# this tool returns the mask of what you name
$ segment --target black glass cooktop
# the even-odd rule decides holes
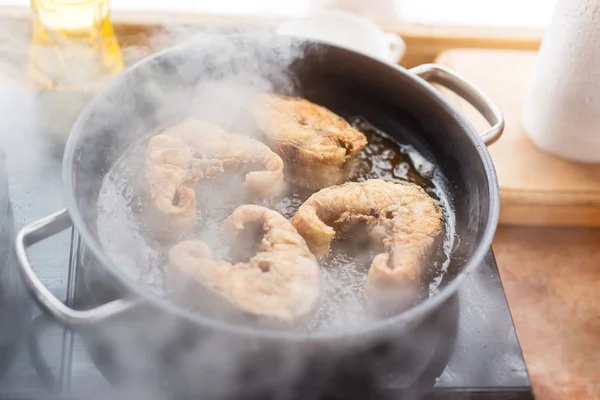
[[[421,384],[411,391],[391,383],[387,392],[389,398],[464,399],[533,399],[528,377],[493,255],[490,251],[481,266],[465,280],[455,299],[447,305],[457,309],[458,321],[453,348],[437,353],[428,369],[423,371]],[[19,325],[13,350],[0,355],[7,360],[0,383],[0,399],[72,398],[115,398],[116,394],[90,359],[80,337],[64,330],[53,321],[45,317],[27,296],[21,295],[14,298],[28,318],[23,326]],[[48,153],[43,143],[44,126],[38,126],[34,120],[22,117],[35,112],[36,100],[30,92],[0,91],[0,106],[6,118],[0,119],[0,130],[4,133],[1,144],[6,154],[10,194],[15,228],[51,213],[63,207],[59,156]],[[78,239],[73,232],[66,231],[34,246],[30,251],[32,263],[40,278],[52,292],[73,306],[87,298],[78,281],[77,251]],[[1,267],[7,271],[15,267],[10,260]],[[7,285],[18,289],[17,280]]]

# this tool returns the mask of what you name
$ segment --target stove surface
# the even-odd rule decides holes
[[[454,348],[450,355],[443,349],[422,377],[423,387],[407,391],[405,387],[390,385],[388,392],[391,398],[460,399],[533,399],[525,366],[501,285],[493,255],[490,251],[482,266],[463,283],[455,300],[458,310],[458,326]],[[32,360],[31,365],[37,375],[37,380],[42,382],[40,389],[73,398],[86,398],[90,393],[94,393],[93,398],[107,396],[112,393],[110,386],[90,359],[80,337],[63,330],[53,321],[38,313],[30,326],[26,349]],[[68,300],[76,307],[82,301],[87,302],[86,293],[80,281],[76,262],[71,262],[69,275],[65,279]],[[26,378],[20,376],[21,387],[11,387],[18,392],[26,387]],[[9,376],[22,375],[24,369],[9,371]],[[431,390],[428,382],[436,382]],[[0,384],[0,396],[3,388]]]
[[[440,354],[441,364],[433,365],[424,378],[436,383],[432,390],[409,392],[404,388],[391,385],[389,389],[390,398],[463,399],[533,399],[527,373],[493,255],[490,251],[481,266],[464,281],[457,295],[459,314],[456,342],[452,354]],[[112,389],[90,359],[80,337],[65,330],[49,319],[30,300],[32,319],[20,336],[21,342],[16,356],[0,382],[0,399],[66,398],[112,398]],[[19,117],[31,112],[36,104],[30,93],[0,92],[0,103],[10,111],[0,123],[0,128],[16,134],[1,143],[7,155],[10,195],[17,229],[27,223],[63,208],[60,157],[46,155],[44,146],[33,146],[29,143],[39,143],[41,129],[28,119]],[[34,246],[30,251],[32,263],[39,276],[51,291],[72,306],[83,297],[78,284],[78,268],[75,255],[78,244],[77,234],[67,231]],[[24,165],[22,160],[35,160]]]

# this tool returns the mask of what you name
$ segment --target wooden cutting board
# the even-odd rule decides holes
[[[510,225],[549,226],[600,226],[600,164],[580,164],[564,160],[539,150],[526,135],[521,124],[522,101],[532,74],[536,53],[532,51],[452,49],[439,54],[435,61],[454,70],[475,84],[492,98],[503,112],[506,122],[506,128],[501,138],[489,148],[498,174],[501,197],[501,208],[500,223]],[[444,90],[451,100],[479,131],[483,132],[489,125],[471,106],[454,95]]]

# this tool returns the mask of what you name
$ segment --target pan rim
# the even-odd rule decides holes
[[[107,93],[126,82],[131,72],[138,69],[159,58],[176,54],[181,54],[183,50],[205,41],[247,39],[255,35],[242,33],[192,40],[163,50],[141,60],[129,67],[100,90],[82,110],[72,128],[66,144],[63,159],[62,176],[65,194],[65,200],[70,217],[85,246],[119,284],[146,303],[171,314],[207,328],[230,333],[266,339],[294,341],[328,341],[334,339],[345,339],[375,335],[388,331],[391,326],[401,325],[408,326],[412,323],[419,322],[455,294],[465,278],[479,266],[489,250],[498,225],[500,201],[497,175],[491,157],[485,145],[470,123],[432,86],[421,78],[411,73],[402,66],[389,64],[363,54],[327,43],[313,40],[303,40],[287,36],[288,40],[296,41],[342,52],[350,53],[354,56],[366,58],[392,69],[398,74],[402,75],[422,90],[458,124],[471,141],[480,158],[485,170],[488,187],[486,193],[489,198],[489,207],[486,226],[479,242],[460,273],[455,277],[435,295],[428,298],[400,314],[349,331],[339,330],[312,332],[292,332],[247,326],[220,321],[182,308],[161,297],[154,294],[142,284],[127,276],[117,264],[110,259],[92,233],[85,221],[77,203],[72,176],[75,163],[75,151],[85,130],[82,129],[96,105]]]

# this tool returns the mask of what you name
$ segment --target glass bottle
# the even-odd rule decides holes
[[[38,116],[39,130],[61,149],[77,116],[93,94],[107,82],[123,70],[123,58],[109,15],[109,0],[30,0],[33,13],[31,39],[29,53],[28,74],[31,85],[38,91]]]
[[[33,85],[40,88],[85,91],[95,91],[113,77],[123,70],[123,62],[120,49],[109,16],[109,0],[31,0],[31,5],[34,15],[32,26],[32,39],[30,49],[29,74]]]

